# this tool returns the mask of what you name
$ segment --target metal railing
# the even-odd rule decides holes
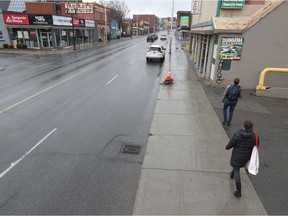
[[[256,85],[256,90],[265,90],[269,88],[269,87],[264,86],[265,77],[268,72],[283,73],[288,73],[288,68],[266,68],[260,73],[259,82],[257,86]]]

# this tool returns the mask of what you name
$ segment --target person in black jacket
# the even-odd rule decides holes
[[[234,196],[238,197],[237,198],[241,197],[241,187],[240,168],[245,167],[246,163],[250,160],[251,154],[256,141],[255,133],[253,131],[253,124],[250,120],[246,120],[243,124],[243,129],[239,129],[233,136],[225,148],[227,150],[233,148],[230,163],[233,168],[233,169],[230,174],[231,179],[235,178],[235,182],[237,191],[234,192]]]

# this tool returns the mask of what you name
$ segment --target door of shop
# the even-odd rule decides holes
[[[41,46],[44,48],[48,48],[52,47],[52,39],[51,32],[41,32]]]

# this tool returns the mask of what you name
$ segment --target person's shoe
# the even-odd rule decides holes
[[[231,123],[228,122],[227,125],[230,126],[231,126]]]
[[[234,194],[235,197],[240,198],[241,196],[241,192],[235,191]]]
[[[225,121],[223,121],[222,124],[225,125],[228,123]]]
[[[241,182],[236,182],[236,187],[237,191],[234,192],[234,196],[238,198],[242,197],[241,196]]]

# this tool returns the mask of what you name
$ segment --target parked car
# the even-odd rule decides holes
[[[159,45],[151,45],[149,48],[149,49],[146,54],[146,61],[148,62],[154,60],[160,60],[162,63],[165,59],[165,51],[166,49]]]
[[[154,40],[155,40],[153,35],[148,35],[147,38],[147,42],[154,42]]]
[[[167,40],[167,36],[165,35],[161,35],[160,40]]]
[[[158,39],[158,35],[156,33],[152,33],[152,35],[154,38],[154,40],[157,40]]]

